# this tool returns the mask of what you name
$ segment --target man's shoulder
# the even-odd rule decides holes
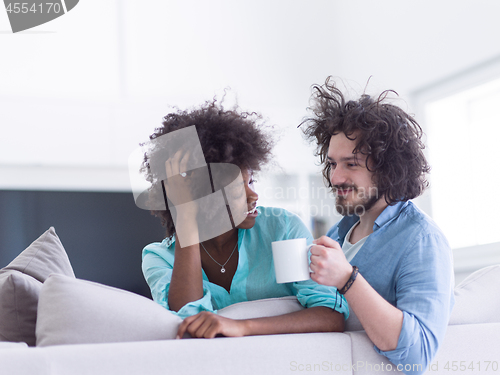
[[[433,219],[415,205],[412,201],[408,201],[406,205],[402,209],[400,215],[400,220],[398,224],[406,226],[414,227],[424,234],[429,233],[436,233],[442,235],[441,231]]]
[[[449,244],[444,234],[432,218],[415,205],[413,202],[410,201],[405,204],[397,218],[391,223],[389,223],[387,230],[383,238],[394,241],[396,243],[406,244],[403,248],[412,249],[413,253],[417,247],[420,251],[429,252],[435,254],[442,252],[447,254],[450,250]]]

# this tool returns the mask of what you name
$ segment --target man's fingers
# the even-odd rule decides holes
[[[324,246],[320,245],[315,245],[317,246],[312,246],[310,250],[311,256],[311,261],[312,261],[317,257],[325,256],[326,254],[327,249]]]
[[[313,241],[316,245],[319,245],[332,248],[340,249],[340,245],[334,240],[329,237],[325,236],[323,236]]]

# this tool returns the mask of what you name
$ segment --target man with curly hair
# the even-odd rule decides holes
[[[347,300],[351,309],[374,344],[375,351],[385,356],[400,369],[408,373],[422,373],[428,367],[442,342],[454,302],[453,285],[452,253],[446,239],[434,222],[409,200],[421,194],[428,185],[424,175],[430,170],[423,153],[422,131],[417,122],[400,108],[387,102],[387,91],[375,99],[363,94],[359,100],[347,101],[329,77],[323,86],[314,86],[312,116],[303,122],[305,134],[317,143],[317,152],[323,165],[323,175],[336,197],[336,209],[344,218],[330,229],[325,236],[315,240],[311,252],[311,278],[321,284],[337,287]]]
[[[255,191],[253,173],[269,160],[272,144],[271,139],[260,123],[260,116],[253,113],[242,113],[236,109],[226,110],[214,101],[189,111],[176,111],[165,116],[162,124],[150,138],[153,142],[161,137],[195,127],[203,157],[213,172],[215,164],[227,163],[240,168],[242,177],[242,191],[240,195],[243,205],[236,213],[234,206],[210,207],[166,203],[163,210],[152,210],[166,228],[166,238],[161,242],[149,244],[143,250],[143,272],[155,301],[184,319],[178,330],[178,339],[188,332],[192,337],[212,338],[218,335],[237,336],[289,333],[343,331],[345,317],[348,313],[347,304],[334,287],[320,285],[311,280],[280,284],[276,284],[271,247],[273,241],[306,237],[308,243],[312,243],[312,236],[299,217],[283,209],[257,206],[258,195]],[[166,199],[177,199],[171,194],[173,190],[183,196],[180,202],[195,202],[189,196],[202,180],[186,169],[187,161],[193,155],[177,149],[180,142],[174,142],[168,161],[163,157],[162,147],[154,147],[146,154],[142,168],[153,187],[150,191],[152,195],[165,193]],[[257,319],[233,320],[218,315],[217,310],[238,302],[295,295],[305,309],[284,315]],[[209,238],[200,235],[201,231],[211,224],[205,221],[201,224],[197,221],[199,210],[210,213],[210,222],[230,213],[234,226],[227,231]],[[155,170],[167,169],[167,176],[175,176],[166,180],[155,175]],[[179,232],[187,227],[190,238],[185,241]],[[236,220],[235,215],[243,215],[243,220]],[[212,172],[213,185],[217,182]]]

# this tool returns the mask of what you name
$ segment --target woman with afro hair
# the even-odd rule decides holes
[[[208,166],[221,165],[233,165],[239,167],[243,184],[240,200],[244,202],[243,217],[236,218],[234,207],[224,207],[225,215],[229,214],[233,225],[229,230],[212,238],[202,238],[200,222],[193,218],[199,210],[209,214],[208,226],[223,214],[214,207],[173,204],[172,200],[184,203],[193,201],[198,193],[195,172],[186,172],[186,161],[197,157],[182,150],[170,153],[167,160],[162,159],[161,146],[146,152],[142,168],[152,185],[149,195],[162,194],[166,202],[163,210],[152,209],[152,213],[160,218],[166,230],[166,237],[162,242],[149,244],[143,251],[143,272],[155,301],[183,319],[176,338],[181,338],[187,333],[193,337],[210,338],[217,336],[238,336],[292,333],[343,331],[348,312],[347,303],[334,287],[322,286],[311,280],[278,284],[275,277],[271,246],[272,241],[306,238],[308,243],[312,243],[312,236],[299,217],[283,209],[257,206],[258,195],[254,187],[254,172],[259,171],[263,164],[269,161],[273,142],[264,130],[260,115],[242,112],[236,108],[226,110],[214,100],[190,111],[178,110],[165,116],[162,125],[150,137],[152,142],[179,130],[188,131],[194,124],[204,160]],[[234,320],[217,315],[217,310],[238,302],[295,295],[305,309],[284,315],[254,319]],[[164,166],[169,177],[166,181],[154,175],[152,164]],[[198,240],[185,240],[180,231],[196,239],[199,234]],[[212,192],[215,180],[212,170]]]

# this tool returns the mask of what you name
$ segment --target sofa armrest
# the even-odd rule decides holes
[[[93,375],[129,375],[144,374],[153,375],[176,374],[197,374],[212,375],[227,374],[252,375],[257,374],[270,375],[325,372],[346,375],[351,373],[351,342],[348,335],[341,333],[309,333],[233,338],[165,340],[118,343],[62,345],[24,349],[25,357],[20,351],[15,360],[21,365],[28,366],[34,358],[33,367],[50,368],[50,374]],[[28,372],[17,372],[13,361],[7,373],[11,375],[24,375]],[[28,374],[49,374],[42,371],[34,371]],[[345,371],[335,371],[335,366],[340,369],[344,365]],[[0,350],[0,362],[3,364]],[[17,349],[5,349],[12,351]]]

